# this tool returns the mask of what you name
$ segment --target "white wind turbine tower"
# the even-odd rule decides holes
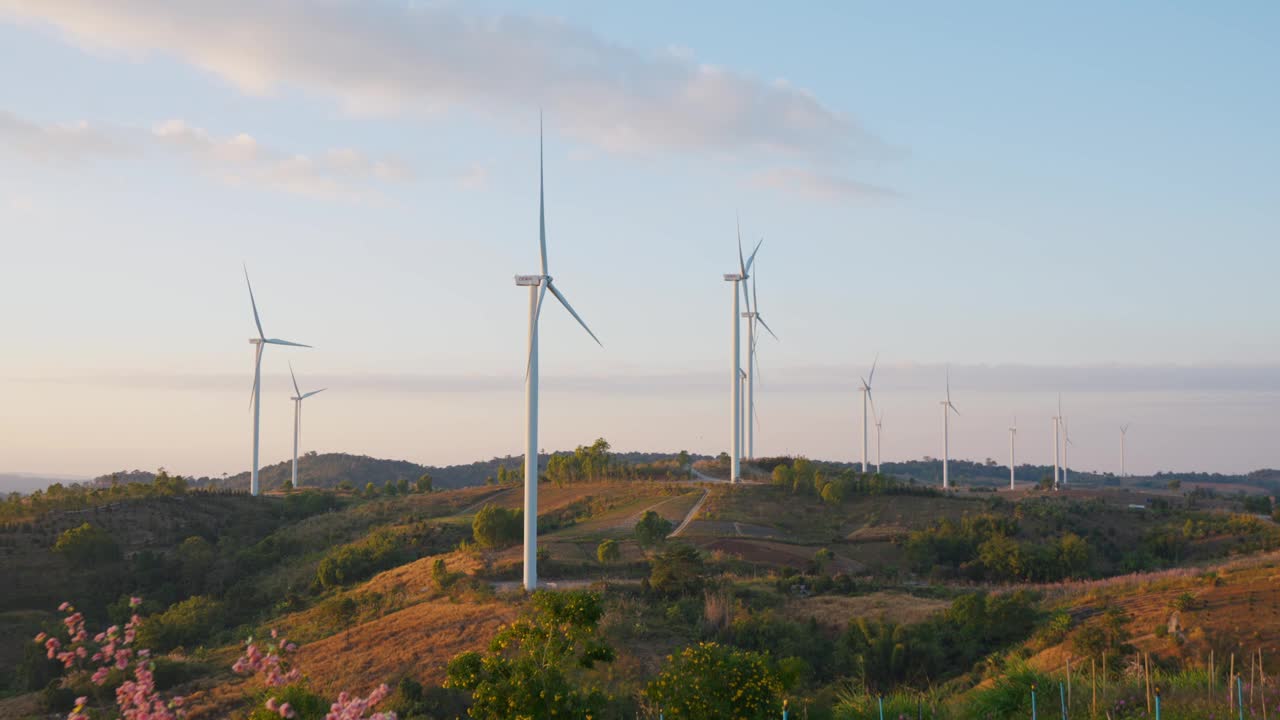
[[[1068,461],[1068,448],[1072,443],[1069,436],[1068,422],[1064,416],[1062,423],[1063,433],[1063,456],[1062,479],[1063,486],[1066,487],[1068,483],[1069,462]]]
[[[949,459],[949,415],[952,410],[958,415],[960,414],[952,402],[950,397],[949,386],[949,368],[947,372],[946,391],[946,399],[941,402],[944,417],[943,468],[943,490],[950,488],[948,469]]]
[[[744,430],[749,427],[751,420],[748,414],[747,404],[743,403],[741,407],[742,415],[739,419],[738,426],[739,437],[738,438],[739,446],[744,448],[743,437]],[[745,398],[748,379],[747,374],[744,370],[739,369],[739,391]]]
[[[1016,417],[1014,417],[1012,426],[1009,428],[1010,436],[1010,490],[1016,490],[1015,478],[1016,462]]]
[[[1121,458],[1120,468],[1121,470],[1120,477],[1126,477],[1125,439],[1129,425],[1125,423],[1125,425],[1120,426],[1120,452]]]
[[[245,276],[250,296],[258,337],[248,341],[255,346],[255,371],[250,403],[253,411],[252,461],[250,491],[252,496],[260,495],[259,476],[259,446],[261,363],[265,345],[270,344],[310,348],[311,346],[279,339],[269,339],[265,336],[256,305],[246,266]]]
[[[1060,445],[1059,441],[1060,435],[1061,409],[1061,397],[1059,394],[1058,410],[1058,414],[1052,418],[1053,422],[1053,488],[1055,491],[1059,489],[1060,471]]]
[[[527,430],[526,434],[524,506],[524,563],[523,582],[526,590],[533,591],[537,585],[536,550],[537,537],[538,427],[538,331],[540,314],[545,294],[549,290],[598,345],[602,344],[557,288],[548,272],[545,220],[545,208],[543,174],[542,128],[540,117],[539,140],[539,232],[541,267],[540,275],[515,275],[515,285],[530,287],[529,340],[526,377]]]
[[[883,411],[876,416],[875,428],[876,426],[876,474],[881,474],[881,445],[882,431]]]
[[[860,378],[860,391],[862,395],[862,454],[861,463],[862,473],[867,473],[869,468],[869,434],[868,403],[874,404],[871,398],[872,387],[871,382],[874,378],[874,372],[878,363],[878,353],[874,360],[868,377]]]
[[[295,411],[293,441],[292,481],[292,487],[298,490],[298,452],[300,436],[302,401],[324,391],[326,387],[303,394],[299,387],[290,361],[289,367],[296,395],[290,399],[295,402]]]
[[[746,421],[746,443],[747,457],[750,461],[755,459],[754,446],[754,435],[755,421],[757,417],[754,405],[754,385],[756,377],[759,373],[756,361],[757,338],[755,325],[759,323],[775,340],[779,339],[764,320],[759,311],[756,279],[754,274],[751,278],[751,298],[746,312],[741,316],[748,319],[748,350],[746,392],[747,404]]]
[[[740,348],[740,316],[739,287],[745,299],[748,291],[743,283],[748,278],[751,266],[762,242],[758,242],[749,259],[744,261],[739,227],[738,233],[739,273],[723,274],[723,280],[733,283],[732,327],[731,419],[730,482],[740,482],[740,478],[742,401],[739,376],[741,371]]]

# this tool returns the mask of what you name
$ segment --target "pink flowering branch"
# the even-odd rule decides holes
[[[166,702],[160,695],[154,683],[154,663],[147,649],[134,649],[136,634],[142,618],[135,612],[124,627],[112,626],[90,638],[83,615],[68,602],[63,602],[58,609],[66,615],[62,622],[66,632],[66,639],[41,633],[35,637],[35,642],[44,645],[47,657],[58,661],[66,671],[90,674],[90,680],[97,686],[105,685],[113,669],[121,671],[126,678],[116,690],[116,703],[123,720],[178,720],[184,716],[183,698],[177,696]],[[86,711],[88,697],[79,697],[67,720],[89,720]],[[142,599],[133,596],[130,600],[130,607],[136,610]]]
[[[364,698],[354,696],[344,691],[339,694],[337,702],[332,704],[329,712],[326,716],[326,720],[396,720],[395,712],[381,712],[367,715],[374,707],[389,695],[390,689],[386,684],[382,684],[368,696]]]

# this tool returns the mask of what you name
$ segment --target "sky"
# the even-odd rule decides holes
[[[959,415],[950,424],[953,457],[1007,461],[1010,425],[1019,427],[1019,461],[1048,463],[1059,393],[1070,428],[1072,466],[1118,471],[1120,424],[1129,424],[1128,469],[1240,472],[1280,464],[1280,297],[1273,285],[1280,254],[1280,96],[1271,89],[1280,59],[1280,7],[1274,3],[805,3],[790,7],[728,3],[469,2],[202,0],[0,0],[0,425],[0,471],[92,475],[132,467],[214,476],[248,468],[254,324],[242,273],[249,268],[266,332],[315,349],[269,347],[264,357],[263,462],[283,461],[291,451],[290,361],[304,389],[329,388],[307,403],[302,450],[342,451],[445,465],[522,452],[527,294],[511,277],[537,271],[538,123],[543,116],[549,272],[601,341],[599,348],[559,306],[545,308],[541,337],[541,446],[561,450],[604,436],[619,450],[722,452],[729,446],[730,305],[738,242],[764,241],[754,271],[762,313],[779,338],[760,341],[756,452],[851,460],[861,453],[859,378],[879,355],[874,388],[886,460],[939,456],[946,369]]]

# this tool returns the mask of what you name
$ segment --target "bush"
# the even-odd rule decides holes
[[[150,648],[154,651],[167,651],[179,646],[194,646],[209,638],[211,634],[220,628],[225,614],[225,609],[222,603],[208,596],[195,596],[171,606],[163,613],[146,618],[139,629],[137,640],[139,646]]]
[[[637,540],[642,547],[651,548],[661,544],[673,530],[673,524],[654,511],[646,510],[634,530]]]
[[[249,716],[249,720],[280,720],[282,716],[279,712],[268,709],[265,704],[268,699],[275,699],[277,705],[288,704],[294,713],[290,717],[294,720],[323,720],[329,714],[331,702],[308,690],[299,683],[278,688],[270,688],[262,695],[262,701]]]
[[[607,564],[617,562],[621,557],[620,545],[616,540],[606,539],[599,544],[597,550],[597,559],[602,564]]]
[[[684,649],[678,656],[669,656],[659,676],[648,685],[644,692],[645,697],[664,713],[664,717],[679,720],[702,720],[706,718],[742,718],[751,720],[777,717],[781,711],[782,685],[763,654],[739,650],[712,642],[705,642]]]
[[[73,564],[82,567],[89,567],[98,564],[119,561],[123,556],[118,544],[109,533],[86,522],[78,527],[67,530],[60,535],[53,547],[53,551],[68,558]]]
[[[477,512],[472,524],[473,535],[477,544],[485,548],[504,548],[520,542],[523,534],[523,514],[521,510],[508,509],[490,505],[486,505]]]
[[[702,575],[704,564],[698,550],[690,545],[676,544],[662,552],[652,561],[649,582],[650,588],[657,593],[671,597],[693,594],[700,591],[702,587]]]

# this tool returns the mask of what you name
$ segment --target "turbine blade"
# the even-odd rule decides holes
[[[751,305],[756,313],[758,314],[759,310],[758,305],[758,295],[756,285],[756,279],[754,275],[751,278],[751,292],[752,294]]]
[[[244,265],[244,271],[247,285],[250,296],[253,313],[255,322],[260,338],[265,339],[265,334],[262,327],[258,311],[256,307],[256,303],[247,271],[247,265]]]
[[[958,416],[961,415],[960,411],[953,404],[948,401],[949,406]]]
[[[872,418],[877,417],[877,413],[874,401],[874,397],[871,391],[870,387],[868,387],[867,393],[871,409]]]
[[[753,264],[754,259],[763,242],[762,238],[757,244],[748,258],[744,270],[744,275],[749,273]]]
[[[296,395],[300,397],[302,394],[296,380],[296,376],[292,367],[291,360],[288,364],[290,371],[291,377],[295,390]]]
[[[545,279],[541,284],[535,307],[532,332],[536,333],[539,326],[540,319],[540,315],[547,287],[549,283]],[[531,367],[533,350],[533,336],[531,335],[528,350],[525,378],[527,381]]]
[[[950,406],[951,402],[949,387],[949,365],[946,371],[946,396],[947,402]]]
[[[309,392],[300,396],[300,399],[305,399],[313,396],[325,391],[328,388],[324,388]]]
[[[603,348],[602,344],[582,319],[571,306],[565,298],[555,286],[548,279],[547,286],[550,291],[561,303],[597,343]]]
[[[756,318],[760,324],[770,335],[774,337],[775,341],[779,339],[778,337],[757,313]]]
[[[545,222],[545,213],[543,159],[543,138],[542,115],[540,110],[539,121],[539,221],[541,268],[541,274],[545,276],[548,274],[548,267]]]
[[[738,252],[739,256],[740,276],[746,277],[746,267],[743,255],[741,239],[740,220],[736,219],[737,227]]]
[[[873,360],[873,364],[868,378],[868,385],[870,385],[874,378],[874,374],[878,363],[878,352]]]
[[[312,346],[280,339],[266,339],[262,342],[269,344],[307,348],[311,348]]]
[[[261,344],[257,344],[255,352],[255,376],[253,385],[251,387],[251,392],[249,402],[249,409],[252,410],[254,406],[254,401],[260,381],[260,366],[262,354],[264,346]]]

